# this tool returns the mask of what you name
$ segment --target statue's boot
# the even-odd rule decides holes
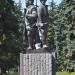
[[[29,46],[27,49],[28,50],[32,50],[32,47]]]
[[[46,49],[49,47],[45,44],[43,44],[43,48]]]
[[[35,46],[36,49],[40,49],[41,47],[41,43],[36,43]]]

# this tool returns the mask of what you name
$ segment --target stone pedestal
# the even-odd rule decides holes
[[[52,55],[49,53],[30,53],[24,54],[20,53],[20,75],[54,75],[53,72],[53,64],[54,64],[52,60]]]

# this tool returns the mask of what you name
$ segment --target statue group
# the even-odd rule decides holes
[[[26,5],[25,20],[25,26],[26,24],[25,28],[26,26],[26,31],[28,43],[28,48],[26,49],[30,50],[43,48],[47,48],[48,47],[47,44],[47,40],[46,42],[47,36],[48,27],[49,23],[48,25],[49,22],[49,18],[48,9],[47,7],[49,7],[45,4],[47,0],[40,0],[41,4],[39,6],[37,10],[37,6],[36,8],[34,4],[33,5],[34,1],[35,0],[26,0]]]

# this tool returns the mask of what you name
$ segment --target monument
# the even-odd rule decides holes
[[[38,10],[38,24],[37,25],[39,30],[39,34],[41,42],[43,48],[46,48],[47,47],[47,43],[46,38],[47,40],[46,36],[47,38],[47,34],[49,23],[48,25],[49,21],[49,17],[48,10],[48,6],[45,4],[47,0],[40,0],[41,3]]]
[[[36,25],[38,14],[37,15],[37,10],[33,4],[33,0],[26,0],[26,8],[25,21],[26,28],[27,32],[28,40],[28,50],[37,49],[40,47],[38,46],[40,42],[40,40],[37,26]]]
[[[27,49],[26,54],[20,53],[20,75],[55,75],[54,67],[55,65],[53,55],[49,52],[48,51],[47,40],[46,42],[47,34],[48,26],[49,18],[47,5],[45,5],[46,1],[47,0],[40,0],[41,3],[38,9],[38,12],[37,10],[33,3],[35,1],[33,0],[26,0],[26,12],[24,18],[25,16],[25,23],[27,38],[28,39],[27,42],[28,46]]]

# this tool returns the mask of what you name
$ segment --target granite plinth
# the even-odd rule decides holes
[[[49,53],[32,53],[22,54],[21,52],[20,57],[20,75],[53,75],[52,72],[53,74],[52,70],[52,66],[53,64],[52,59],[52,55]]]

